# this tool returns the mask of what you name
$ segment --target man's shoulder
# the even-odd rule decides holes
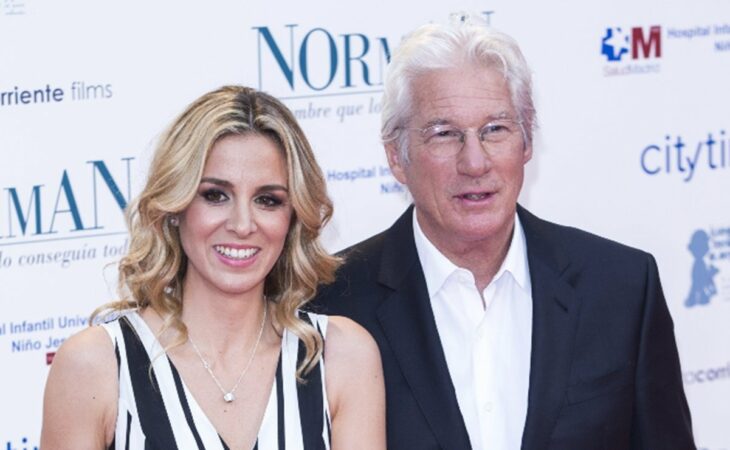
[[[337,254],[345,260],[338,273],[338,280],[343,275],[351,275],[360,274],[364,271],[369,272],[378,272],[382,264],[391,265],[395,262],[401,261],[404,254],[409,255],[415,252],[412,223],[413,207],[411,206],[387,229],[341,251]]]
[[[378,289],[380,285],[378,279],[382,269],[383,252],[388,241],[388,233],[392,230],[388,229],[338,252],[338,256],[343,257],[343,263],[337,270],[335,279],[332,283],[320,286],[317,296],[313,300],[311,309],[329,314],[354,315],[353,309],[362,310],[367,310],[376,303]]]
[[[550,246],[551,251],[562,255],[566,258],[576,261],[603,263],[629,261],[644,261],[652,255],[642,250],[573,226],[563,225],[539,218],[526,211],[521,214],[521,220],[527,241],[528,249],[536,247],[543,249]]]
[[[388,230],[385,230],[338,252],[338,256],[342,257],[344,262],[340,270],[347,271],[357,267],[358,268],[364,265],[371,265],[380,259],[382,254]]]
[[[352,292],[352,290],[365,287],[376,283],[387,239],[388,230],[385,230],[345,249],[337,253],[343,260],[343,264],[337,269],[335,281],[331,284],[327,286],[326,291],[342,293],[346,291]]]

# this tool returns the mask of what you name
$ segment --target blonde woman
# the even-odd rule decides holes
[[[328,255],[317,242],[320,231],[333,212],[323,177],[307,141],[289,110],[273,97],[248,88],[228,86],[209,93],[192,103],[163,136],[152,161],[146,187],[129,208],[130,249],[119,265],[121,300],[96,312],[96,318],[114,313],[117,318],[87,329],[69,339],[57,353],[46,386],[41,444],[43,450],[120,448],[139,449],[385,449],[384,389],[378,348],[366,331],[348,319],[301,312],[300,308],[315,295],[317,284],[331,281],[340,260]]]

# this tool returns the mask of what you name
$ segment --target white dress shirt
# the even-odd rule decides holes
[[[474,450],[511,450],[520,448],[527,410],[530,366],[532,323],[532,295],[524,232],[517,215],[511,243],[504,261],[495,276],[480,295],[472,272],[453,264],[427,238],[420,227],[414,210],[414,234],[417,251],[423,270],[440,339],[461,412]]]

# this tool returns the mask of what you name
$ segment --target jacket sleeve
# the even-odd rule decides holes
[[[673,329],[673,323],[663,294],[656,263],[653,257],[648,254],[644,306],[636,371],[636,394],[632,425],[632,448],[638,450],[662,449],[667,450],[695,449],[690,414],[684,391],[677,347]]]

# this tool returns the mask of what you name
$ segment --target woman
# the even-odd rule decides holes
[[[374,340],[360,327],[346,318],[302,313],[298,310],[313,296],[319,283],[331,281],[340,260],[325,254],[317,239],[332,210],[321,171],[303,134],[289,110],[273,97],[244,87],[223,87],[196,100],[170,127],[154,155],[146,188],[129,207],[130,249],[119,265],[121,301],[105,307],[120,316],[100,326],[93,326],[70,338],[56,354],[46,387],[41,445],[44,450],[92,448],[271,449],[372,449],[385,448],[384,391],[380,359]]]

